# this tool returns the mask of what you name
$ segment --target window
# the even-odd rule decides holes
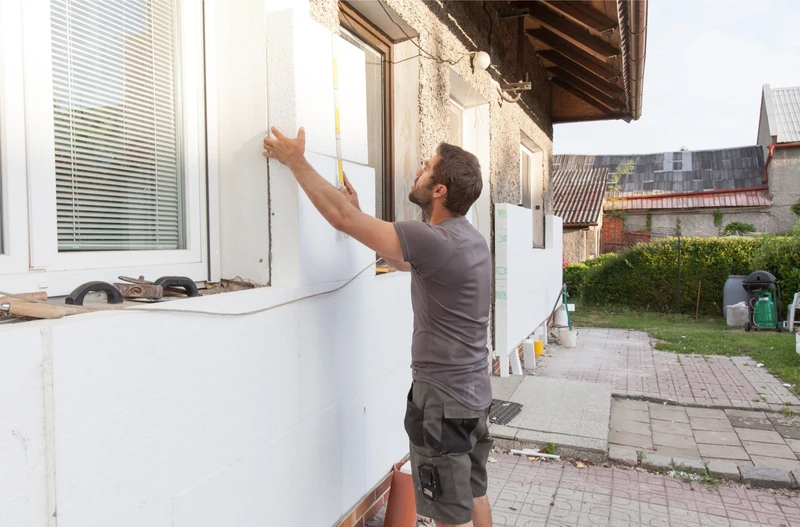
[[[365,52],[366,65],[368,156],[368,164],[375,170],[376,210],[376,217],[389,221],[394,221],[393,181],[392,172],[392,102],[391,89],[393,81],[392,72],[392,43],[390,39],[367,21],[359,14],[347,5],[340,3],[341,37]]]
[[[55,166],[58,251],[160,250],[184,248],[183,169],[181,162],[180,108],[176,90],[178,65],[174,27],[175,9],[171,1],[145,0],[113,1],[51,0],[51,16]]]
[[[135,276],[146,273],[148,278],[177,274],[200,280],[208,279],[208,251],[206,234],[203,30],[202,3],[174,0],[5,0],[0,7],[0,158],[3,251],[0,255],[0,289],[21,291],[43,289],[51,295],[62,295],[88,280],[115,281],[120,274]]]
[[[521,133],[520,156],[520,205],[532,211],[533,233],[532,248],[543,248],[545,243],[544,234],[544,176],[543,153],[527,136]]]
[[[463,128],[464,112],[463,107],[451,99],[449,106],[450,114],[448,143],[458,146],[463,148]]]
[[[532,173],[531,173],[533,153],[523,145],[520,145],[520,188],[521,190],[520,205],[526,208],[531,208],[531,202],[532,198],[531,189],[531,183]]]
[[[677,152],[673,153],[672,170],[677,171],[683,171],[683,152]]]

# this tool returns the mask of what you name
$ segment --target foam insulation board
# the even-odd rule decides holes
[[[336,48],[339,89],[339,99],[342,151],[343,159],[367,165],[368,161],[368,145],[366,76],[365,53],[340,37],[336,36]]]
[[[270,125],[293,137],[301,125],[306,129],[306,151],[336,157],[331,33],[327,29],[308,19],[301,9],[292,9],[269,14],[267,18],[267,102]]]
[[[346,236],[332,227],[316,209],[300,187],[297,187],[299,224],[298,234],[300,273],[300,285],[306,285],[346,280],[350,278],[376,259],[375,253],[356,240]],[[368,214],[374,215],[375,207],[375,195],[374,172],[372,168],[352,163],[346,162],[343,169],[359,195],[361,210]],[[336,173],[336,158],[312,153],[307,153],[306,157],[311,165],[328,181],[334,180]],[[365,274],[373,272],[368,270]]]

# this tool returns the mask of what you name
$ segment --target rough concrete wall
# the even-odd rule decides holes
[[[766,106],[764,103],[763,94],[762,97],[762,101],[757,140],[756,144],[765,146],[773,143],[771,134],[770,136],[768,121],[767,116]]]
[[[563,257],[568,263],[573,264],[581,262],[586,259],[587,249],[587,237],[588,229],[565,228],[563,234]]]
[[[769,186],[773,199],[773,203],[770,209],[770,232],[784,232],[791,231],[798,218],[789,208],[800,199],[800,148],[790,148],[786,149],[776,149],[769,167]]]
[[[339,26],[339,12],[337,0],[309,0],[309,15],[311,19],[324,26],[331,31],[338,32]]]
[[[422,159],[432,156],[437,145],[448,137],[449,127],[450,68],[469,83],[473,90],[490,101],[490,179],[493,202],[520,202],[519,167],[520,132],[524,132],[543,152],[545,214],[552,212],[552,192],[550,180],[550,167],[552,155],[552,127],[549,83],[544,69],[527,40],[523,49],[524,70],[530,74],[533,88],[519,103],[513,104],[502,101],[498,93],[498,82],[517,82],[516,61],[516,21],[497,22],[496,11],[503,6],[490,2],[451,2],[411,0],[386,0],[386,4],[419,33],[418,45],[437,59],[424,56],[418,62],[418,103],[419,109],[418,152]],[[313,19],[333,30],[338,27],[338,9],[336,0],[310,0],[310,14]],[[470,53],[478,50],[489,51],[493,63],[487,71],[472,72]],[[403,192],[414,179],[417,164],[411,172],[395,173],[395,193]],[[492,45],[488,44],[490,32]]]
[[[652,226],[654,237],[663,236],[667,234],[674,235],[676,231],[676,222],[679,217],[681,221],[681,234],[686,237],[712,237],[719,236],[721,229],[730,222],[740,222],[753,224],[758,232],[770,232],[770,215],[767,209],[758,209],[754,211],[745,209],[721,210],[723,217],[722,227],[714,226],[714,210],[708,210],[680,211],[670,211],[652,212]],[[629,213],[625,225],[628,230],[642,230],[646,229],[647,214]]]
[[[600,226],[593,226],[588,228],[587,235],[587,259],[592,259],[597,257],[600,253]]]

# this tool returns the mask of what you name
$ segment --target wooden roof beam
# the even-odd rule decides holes
[[[564,17],[541,2],[514,2],[521,7],[529,9],[530,16],[549,28],[572,40],[598,58],[603,59],[620,55],[620,50],[616,48],[601,38],[594,35],[585,27]]]
[[[545,68],[550,72],[558,76],[560,71],[573,77],[579,79],[594,87],[605,94],[615,99],[624,93],[624,89],[598,78],[593,75],[587,75],[585,70],[565,60],[566,64],[562,65],[558,64]]]
[[[551,80],[554,82],[557,80],[556,84],[563,87],[562,82],[567,84],[606,107],[606,109],[618,112],[623,109],[623,105],[621,101],[593,87],[581,79],[558,68],[551,68],[550,72],[557,76]]]
[[[618,22],[608,17],[603,13],[591,7],[590,3],[571,0],[546,0],[547,5],[551,8],[563,14],[600,33],[604,33],[618,28]]]
[[[551,82],[585,102],[604,114],[609,117],[613,116],[617,112],[611,110],[568,83],[558,78],[553,78]],[[598,118],[593,116],[575,120],[579,122],[585,120],[595,120]]]
[[[546,28],[526,30],[528,36],[550,47],[555,52],[578,64],[603,79],[609,81],[621,76],[621,72],[616,70],[609,64],[594,57],[575,45]],[[549,53],[549,51],[539,51],[537,53],[555,63],[556,61],[549,58],[545,53]]]

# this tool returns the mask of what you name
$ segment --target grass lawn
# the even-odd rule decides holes
[[[619,328],[646,331],[657,340],[656,348],[660,350],[684,353],[726,355],[746,355],[763,364],[774,375],[795,386],[790,390],[797,395],[800,385],[800,356],[795,351],[795,335],[788,332],[778,333],[774,331],[753,331],[748,333],[740,328],[728,328],[724,320],[720,318],[702,318],[696,321],[693,317],[633,311],[620,309],[616,311],[584,308],[579,305],[577,310],[571,314],[576,325],[584,327]]]

